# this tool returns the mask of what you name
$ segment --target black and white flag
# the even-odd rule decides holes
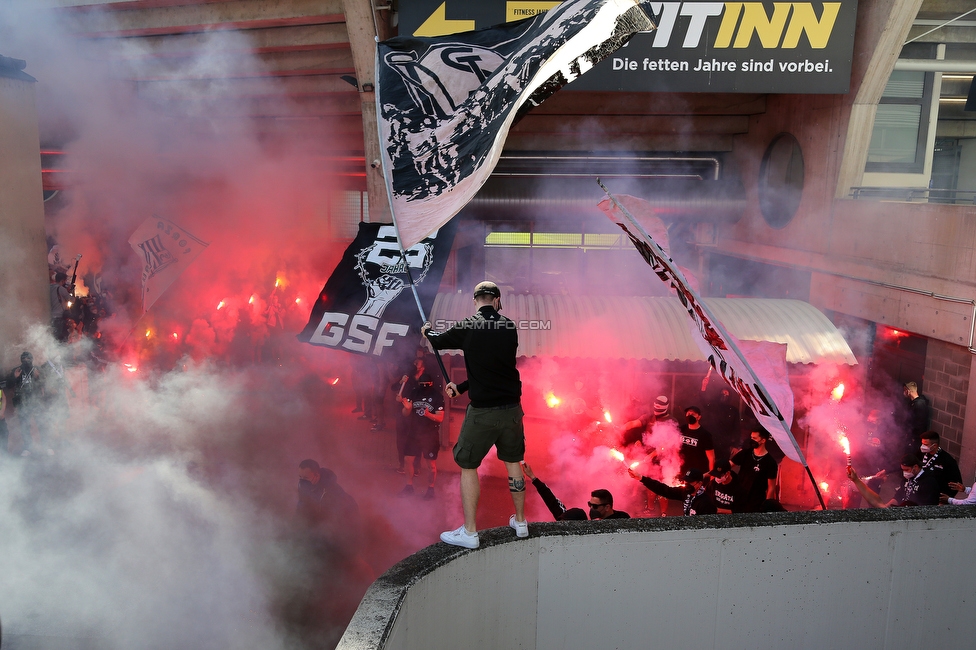
[[[409,285],[409,281],[397,241],[396,231],[392,224],[360,223],[358,235],[346,250],[313,307],[309,322],[298,337],[301,341],[362,354],[412,357],[419,341],[420,319]],[[422,304],[427,314],[432,307],[453,242],[454,226],[450,224],[434,232],[406,250],[406,258]]]
[[[142,292],[144,312],[148,311],[159,297],[200,254],[209,244],[199,239],[176,224],[168,220],[154,216],[145,220],[129,239],[130,245],[139,256],[143,267],[142,274]]]
[[[399,37],[380,43],[377,52],[377,111],[382,155],[393,203],[392,207],[404,247],[412,246],[455,216],[480,189],[496,165],[508,133],[517,118],[622,46],[634,33],[653,29],[655,24],[637,0],[567,0],[546,12],[525,20],[470,32],[430,38]]]

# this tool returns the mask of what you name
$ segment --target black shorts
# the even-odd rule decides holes
[[[424,432],[411,432],[408,436],[404,448],[404,456],[409,457],[413,457],[420,456],[428,460],[436,460],[438,456],[440,445],[438,431],[426,431]]]

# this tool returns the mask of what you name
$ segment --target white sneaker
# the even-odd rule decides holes
[[[468,533],[463,525],[457,529],[441,533],[440,538],[445,543],[472,549],[478,548],[480,544],[479,536],[477,532],[472,533]]]
[[[509,526],[515,531],[518,538],[526,538],[529,534],[527,523],[527,521],[518,522],[514,514],[510,516]]]

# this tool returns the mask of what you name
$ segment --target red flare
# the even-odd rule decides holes
[[[843,383],[839,383],[836,387],[833,388],[831,392],[831,396],[834,401],[839,401],[843,398],[845,390],[845,386]]]

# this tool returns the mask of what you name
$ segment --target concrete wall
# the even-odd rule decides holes
[[[966,348],[949,344],[934,340],[930,340],[927,346],[924,379],[924,393],[932,402],[932,419],[930,428],[940,434],[942,446],[954,457],[958,459],[963,440],[963,433],[969,389],[969,381],[972,363],[972,356]],[[963,476],[971,476],[973,471],[967,471]]]
[[[939,507],[871,510],[531,524],[529,540],[516,540],[508,528],[482,532],[482,548],[472,552],[438,543],[399,564],[373,584],[338,646],[342,650],[374,648],[422,650],[449,647],[538,649],[671,647],[678,648],[874,648],[971,647],[976,620],[966,614],[976,570],[965,554],[976,527],[976,508]]]
[[[40,157],[39,135],[33,82],[0,77],[0,199],[0,369],[8,370],[19,361],[27,327],[34,323],[48,323],[50,319],[49,289]]]

